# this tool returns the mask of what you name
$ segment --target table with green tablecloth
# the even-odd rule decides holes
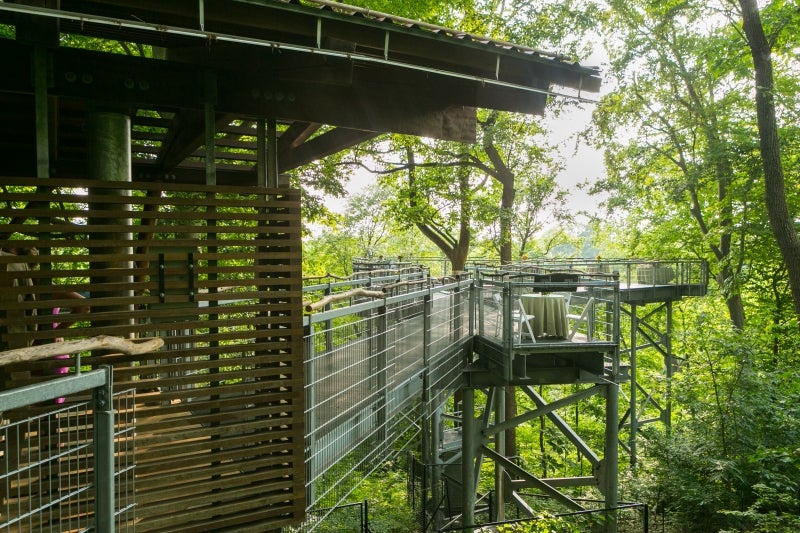
[[[567,310],[565,298],[561,295],[551,294],[523,294],[521,298],[522,305],[528,315],[534,315],[532,322],[533,330],[536,337],[545,337],[566,338],[569,331],[567,316]]]

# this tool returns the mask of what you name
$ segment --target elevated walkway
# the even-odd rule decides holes
[[[338,480],[331,478],[341,464],[376,465],[396,453],[402,435],[416,434],[422,441],[431,499],[444,498],[441,487],[458,488],[456,515],[433,517],[436,524],[475,524],[477,473],[483,460],[493,461],[497,470],[495,491],[518,502],[523,513],[529,511],[514,487],[533,487],[572,510],[585,509],[568,493],[578,486],[596,487],[606,499],[606,507],[616,506],[617,447],[620,427],[636,418],[636,405],[623,405],[620,423],[619,389],[629,385],[635,391],[635,349],[621,349],[625,319],[637,316],[637,307],[667,305],[682,298],[705,295],[708,271],[702,261],[660,261],[529,262],[501,269],[484,267],[448,280],[431,280],[424,269],[360,272],[351,280],[330,280],[305,287],[306,294],[318,297],[362,289],[353,296],[330,301],[322,310],[306,316],[306,437],[309,507],[333,506],[338,503],[327,485],[355,483],[350,470]],[[546,419],[575,447],[591,474],[566,481],[562,478],[552,480],[514,467],[515,483],[505,473],[510,466],[501,437],[505,431],[540,418]],[[605,406],[606,433],[600,440],[580,435],[557,412],[568,407],[578,412],[592,401],[596,412],[598,400]],[[503,396],[509,386],[529,397],[535,408],[506,418]],[[456,393],[464,399],[464,405],[451,404]],[[502,519],[502,511],[495,507],[491,520]]]

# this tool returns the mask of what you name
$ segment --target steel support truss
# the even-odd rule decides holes
[[[627,408],[620,418],[620,430],[628,429],[627,438],[620,443],[624,451],[629,454],[631,467],[635,468],[638,458],[637,440],[640,436],[642,427],[654,423],[661,423],[668,433],[671,427],[672,409],[671,387],[674,375],[680,368],[685,360],[673,353],[671,340],[672,328],[673,302],[667,301],[654,304],[634,303],[621,307],[622,314],[630,319],[629,334],[629,346],[620,349],[620,354],[623,361],[627,360],[629,377],[628,386]],[[648,380],[650,388],[645,388],[640,379],[647,374],[655,378]]]

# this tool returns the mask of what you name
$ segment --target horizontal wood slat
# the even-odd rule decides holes
[[[104,335],[140,338],[162,337],[166,343],[160,351],[146,354],[80,353],[82,368],[112,364],[116,389],[135,389],[137,532],[233,530],[269,530],[301,521],[304,513],[303,372],[300,193],[294,190],[247,187],[218,187],[155,183],[99,183],[83,180],[4,178],[0,198],[0,249],[8,253],[0,255],[0,349]],[[53,379],[77,361],[74,357],[0,366],[0,386],[7,388]],[[7,419],[48,409],[39,405],[26,412],[4,413]],[[32,246],[38,255],[23,255]],[[53,328],[63,322],[72,327]]]

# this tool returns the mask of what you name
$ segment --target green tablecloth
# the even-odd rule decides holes
[[[548,336],[551,337],[566,338],[568,334],[569,328],[568,324],[566,302],[563,296],[559,295],[526,294],[521,296],[523,307],[528,315],[534,315],[532,322],[534,334],[538,337]]]

